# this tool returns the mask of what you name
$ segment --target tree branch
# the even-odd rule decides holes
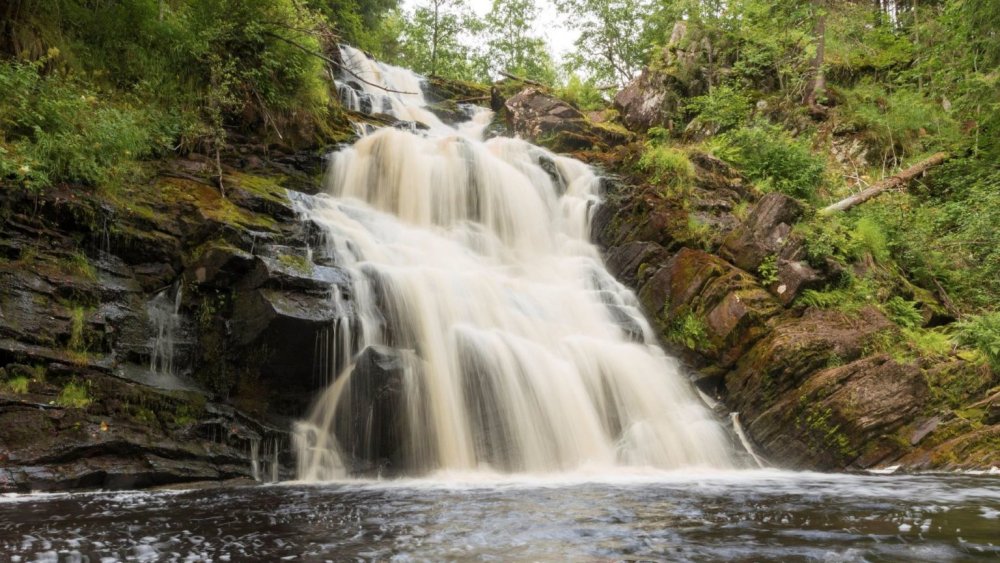
[[[941,164],[951,157],[947,153],[939,152],[895,175],[878,182],[863,191],[823,208],[819,213],[826,214],[841,211],[846,211],[879,195],[886,191],[905,186],[925,172],[930,168]]]
[[[363,78],[345,66],[341,63],[322,54],[314,51],[296,42],[277,34],[270,32],[263,32],[266,34],[277,39],[285,42],[299,49],[308,54],[316,57],[344,71],[363,83],[387,92],[411,95],[419,95],[419,92],[412,92],[396,90],[373,83]]]

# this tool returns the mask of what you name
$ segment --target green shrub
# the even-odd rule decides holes
[[[718,86],[707,94],[688,99],[684,106],[687,111],[695,114],[701,122],[714,125],[721,130],[729,129],[743,124],[749,117],[752,105],[751,99],[743,90],[730,86]]]
[[[127,101],[112,100],[85,85],[59,75],[42,76],[39,72],[40,64],[0,63],[0,88],[5,94],[0,100],[0,129],[4,132],[0,142],[0,173],[30,188],[43,188],[55,182],[77,182],[93,186],[112,184],[134,177],[139,171],[138,161],[168,148],[170,136],[166,120],[153,110],[137,108]]]
[[[26,377],[22,376],[18,376],[0,383],[0,389],[6,390],[15,394],[23,394],[28,392],[30,380]]]
[[[708,351],[712,346],[707,335],[707,329],[703,321],[692,313],[688,313],[673,320],[667,332],[668,340],[692,350]]]
[[[737,167],[764,191],[778,191],[791,196],[808,200],[812,198],[823,180],[825,171],[825,162],[820,156],[813,154],[807,143],[793,138],[781,128],[765,122],[758,122],[752,125],[726,132],[714,138],[709,144],[716,155]]]
[[[961,137],[957,124],[942,108],[939,102],[927,98],[913,89],[903,88],[890,92],[881,84],[865,81],[846,93],[847,102],[845,110],[847,119],[861,131],[869,146],[877,151],[883,160],[896,165],[905,158],[928,150],[946,148],[959,141]]]
[[[608,106],[608,102],[592,80],[582,80],[578,75],[572,74],[564,85],[556,90],[556,95],[562,99],[567,101],[573,104],[582,110],[587,111],[599,110]]]
[[[887,237],[880,224],[874,218],[867,216],[863,216],[856,223],[852,234],[856,241],[862,248],[870,253],[874,259],[880,262],[887,262],[890,258],[889,246]]]
[[[972,317],[962,321],[958,325],[958,338],[961,343],[974,347],[984,355],[994,372],[1000,373],[1000,312],[993,312]]]
[[[690,186],[695,176],[695,168],[684,152],[678,149],[648,142],[638,164],[641,170],[650,174],[651,180],[656,184],[663,184],[669,189],[682,189]]]

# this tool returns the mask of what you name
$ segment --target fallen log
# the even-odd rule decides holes
[[[856,194],[841,200],[822,209],[820,213],[825,214],[848,210],[877,196],[886,191],[904,186],[921,175],[930,168],[941,164],[951,157],[948,153],[939,152],[924,160],[919,162],[892,176],[880,181],[868,188]]]
[[[540,82],[530,79],[511,74],[507,72],[503,71],[499,71],[499,74],[509,79],[522,82],[531,85],[542,87],[547,87],[546,85]]]

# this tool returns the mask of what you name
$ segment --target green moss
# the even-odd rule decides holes
[[[284,266],[291,269],[304,274],[309,274],[313,271],[314,265],[309,259],[304,256],[295,254],[283,254],[278,257],[278,261]]]
[[[27,377],[19,376],[0,382],[0,390],[1,390],[16,394],[23,394],[28,393],[30,381]]]
[[[253,213],[234,204],[223,196],[217,188],[203,183],[190,180],[175,178],[161,178],[157,185],[164,200],[192,205],[209,219],[224,224],[233,225],[254,230],[276,231],[277,227],[274,219],[266,215]]]
[[[833,414],[831,407],[822,407],[812,402],[813,401],[804,394],[799,400],[799,413],[796,418],[796,425],[805,432],[810,446],[816,452],[828,451],[836,454],[840,461],[844,462],[857,457],[857,452],[851,445],[850,439],[842,432],[839,424],[832,424]]]
[[[87,407],[92,401],[89,395],[87,386],[73,381],[64,386],[55,401],[56,404],[67,408],[73,408],[82,409]]]

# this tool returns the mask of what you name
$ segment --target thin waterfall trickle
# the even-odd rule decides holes
[[[176,375],[175,355],[176,355],[177,333],[181,326],[182,318],[180,311],[182,296],[182,289],[181,284],[160,291],[147,305],[147,314],[154,331],[150,347],[150,371],[157,373],[169,375]]]
[[[390,88],[379,92],[369,84],[354,84],[352,94],[367,93],[398,117],[426,125],[420,133],[387,127],[368,133],[350,147],[331,155],[325,195],[300,200],[303,215],[323,230],[325,248],[317,250],[350,274],[353,318],[341,320],[317,339],[317,358],[334,378],[294,433],[300,480],[329,480],[357,474],[419,474],[437,470],[562,471],[584,468],[607,470],[622,466],[682,467],[689,466],[732,467],[735,463],[728,436],[682,375],[679,364],[660,349],[634,295],[606,270],[588,232],[593,209],[599,203],[601,182],[589,166],[514,138],[481,139],[491,112],[479,109],[469,121],[452,129],[425,110],[418,75],[372,61],[358,51],[345,48],[345,65],[368,82]]]

